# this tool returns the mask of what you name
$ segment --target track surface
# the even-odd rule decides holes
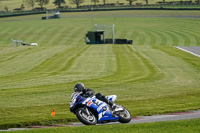
[[[140,116],[133,118],[132,119],[130,123],[128,124],[145,123],[157,122],[164,121],[173,121],[178,120],[193,119],[200,118],[200,110],[195,110],[197,111],[180,112],[176,113],[170,113],[161,115],[145,116]],[[39,128],[47,128],[58,127],[75,126],[85,126],[81,123],[72,123],[68,125],[60,125],[44,126],[32,126],[32,128],[11,128],[7,130],[0,130],[1,131],[10,131],[23,130],[27,130]],[[105,125],[110,124],[121,124],[118,122],[113,122],[109,123],[105,124]],[[103,124],[99,124],[97,125],[101,125]]]
[[[200,47],[194,46],[178,46],[180,47],[176,46],[175,47],[177,48],[184,51],[194,55],[198,57],[200,57]]]

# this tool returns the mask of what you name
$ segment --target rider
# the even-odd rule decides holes
[[[94,96],[95,93],[94,91],[89,88],[85,88],[84,84],[80,82],[76,84],[75,83],[74,90],[76,92],[82,92],[81,96],[86,98],[92,96]],[[98,93],[96,95],[95,94],[96,98],[104,102],[105,102],[110,105],[112,109],[114,109],[114,105],[113,107],[114,103],[112,101],[108,100],[105,96],[100,93]]]

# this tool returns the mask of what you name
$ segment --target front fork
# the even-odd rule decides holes
[[[87,115],[88,117],[90,115],[89,111],[87,107],[84,107],[84,109],[82,109],[83,113]]]

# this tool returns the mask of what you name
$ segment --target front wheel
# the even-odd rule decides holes
[[[88,125],[96,125],[97,121],[97,120],[93,113],[89,111],[89,115],[84,112],[86,112],[84,108],[81,108],[76,111],[76,115],[80,122],[81,121],[83,124]]]
[[[131,117],[132,118],[130,113],[125,107],[121,106],[122,109],[123,107],[123,111],[120,111],[117,115],[119,116],[119,120],[117,120],[121,123],[129,123],[131,121]]]

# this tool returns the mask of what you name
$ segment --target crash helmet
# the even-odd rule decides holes
[[[74,91],[76,92],[79,91],[77,92],[82,92],[85,88],[84,84],[80,82],[78,83],[76,83],[74,87]]]

